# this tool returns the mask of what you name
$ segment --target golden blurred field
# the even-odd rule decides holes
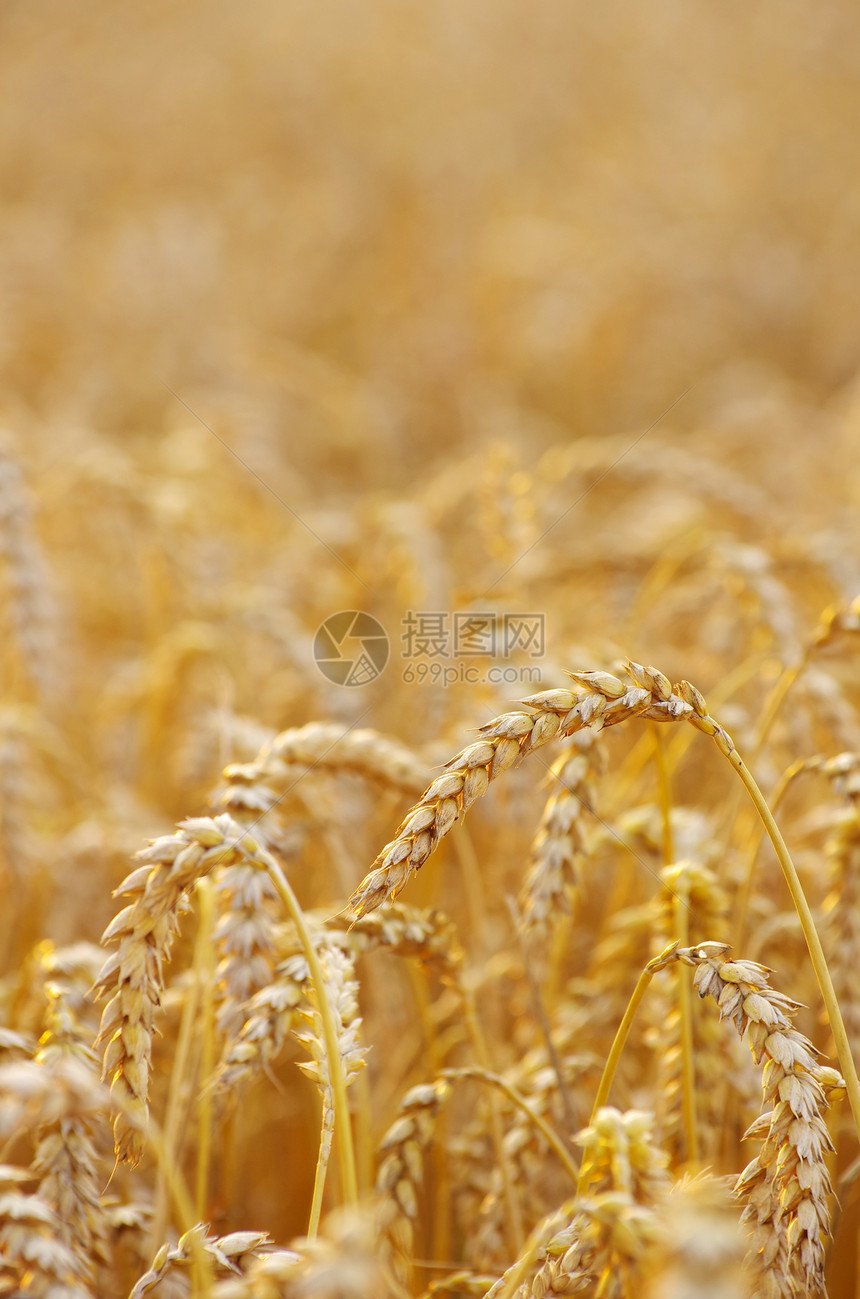
[[[860,13],[845,0],[809,5],[466,0],[232,4],[7,3],[0,21],[0,1296],[287,1295],[302,1299],[488,1294],[543,1219],[573,1198],[569,1168],[509,1092],[523,1096],[575,1163],[616,1029],[644,965],[670,942],[739,941],[734,956],[769,966],[773,988],[803,1004],[796,1026],[838,1067],[821,993],[778,862],[730,768],[703,734],[637,717],[601,732],[596,724],[500,777],[397,900],[385,933],[335,920],[407,813],[428,781],[494,717],[588,669],[620,674],[625,656],[697,687],[772,802],[813,911],[849,1034],[860,1043],[860,835],[851,756],[859,751],[860,437]],[[620,1062],[611,1104],[656,1113],[647,1135],[620,1117],[637,1177],[624,1183],[617,1154],[537,1249],[518,1296],[574,1293],[572,1249],[582,1248],[582,1292],[602,1297],[811,1293],[789,1268],[740,1275],[730,1185],[758,1149],[740,1136],[761,1109],[761,1072],[678,966],[655,975]],[[320,1090],[296,1062],[331,1068],[297,929],[259,867],[270,851],[292,885],[320,953],[343,952],[359,998],[340,1026],[365,1064],[349,1091],[362,1219],[324,1216],[350,1200],[340,1103],[322,1105],[336,1131],[324,1189],[319,1179]],[[130,896],[111,893],[142,860],[158,875],[167,859],[133,855],[185,819],[229,814],[263,856],[191,847],[192,872],[147,930],[145,892],[103,986],[123,1012],[91,1054],[101,1009],[84,995],[115,945],[94,946]],[[818,1153],[838,1196],[820,1193],[834,1230],[822,1245],[832,1299],[858,1293],[857,1139],[848,1102],[833,1095],[822,1111],[836,1149]],[[344,609],[372,614],[390,638],[388,666],[369,685],[334,685],[313,658],[319,625]],[[541,619],[544,650],[455,654],[455,618]],[[313,1220],[322,1207],[322,1237],[288,1257],[261,1240],[233,1242],[233,1267],[192,1241],[134,1292],[156,1255],[199,1221],[216,1236],[268,1232],[282,1252]],[[150,1047],[152,1125],[138,1167],[114,1166],[111,1122],[145,1092]],[[211,1077],[249,1038],[260,996],[287,998],[242,1080],[213,1090]],[[409,617],[445,616],[441,652],[409,658]],[[771,1227],[797,1249],[797,1204],[789,1177]],[[547,853],[565,866],[546,905],[526,878]],[[438,1091],[404,1138],[403,1095],[435,1080]],[[131,996],[144,996],[155,1037],[134,1019]],[[693,1190],[681,1180],[707,1166],[718,1180]],[[572,789],[547,772],[574,755]],[[127,970],[146,951],[146,989]]]

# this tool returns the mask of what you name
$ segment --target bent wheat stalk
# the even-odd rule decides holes
[[[359,918],[398,894],[471,805],[486,792],[492,779],[553,739],[572,735],[586,727],[598,730],[636,717],[665,722],[684,720],[711,738],[742,780],[773,844],[801,924],[832,1031],[841,1071],[844,1077],[855,1126],[860,1136],[860,1085],[835,991],[815,924],[794,864],[766,801],[726,730],[708,712],[704,696],[686,680],[674,686],[662,672],[628,660],[624,666],[630,683],[604,671],[578,671],[569,674],[577,689],[559,689],[542,692],[522,701],[529,711],[510,712],[479,728],[480,740],[460,751],[403,820],[395,839],[385,846],[349,903]]]

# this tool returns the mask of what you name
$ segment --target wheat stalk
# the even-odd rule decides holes
[[[366,1063],[366,1054],[359,1037],[361,1019],[358,1014],[357,985],[353,961],[341,948],[331,945],[322,945],[319,951],[319,962],[323,978],[324,992],[333,1021],[345,1085],[349,1086]],[[311,1239],[316,1235],[321,1215],[324,1186],[336,1120],[336,1103],[327,1054],[325,1028],[318,995],[312,983],[308,989],[309,1007],[298,1006],[298,1015],[307,1025],[306,1031],[296,1032],[295,1037],[310,1053],[312,1060],[299,1066],[307,1075],[315,1080],[322,1094],[322,1125],[308,1235]]]

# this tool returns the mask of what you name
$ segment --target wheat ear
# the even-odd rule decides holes
[[[827,1095],[845,1086],[837,1073],[817,1063],[815,1047],[791,1024],[798,1004],[770,987],[765,969],[753,962],[728,959],[729,945],[711,942],[676,951],[673,958],[695,968],[695,984],[701,998],[712,996],[719,1006],[721,1018],[732,1020],[741,1039],[745,1034],[756,1065],[763,1065],[762,1102],[773,1107],[750,1127],[747,1135],[765,1136],[764,1146],[737,1180],[736,1193],[745,1204],[743,1219],[755,1225],[754,1248],[771,1283],[771,1293],[798,1290],[824,1294],[825,1239],[829,1231],[828,1197],[832,1190],[825,1156],[834,1149],[824,1120]]]
[[[338,1143],[345,1200],[357,1203],[357,1184],[343,1070],[336,1031],[325,990],[325,982],[308,928],[294,893],[275,858],[227,814],[212,818],[192,818],[181,823],[176,834],[159,838],[137,856],[142,863],[115,892],[136,898],[109,924],[102,941],[119,940],[119,949],[106,961],[95,987],[102,993],[114,992],[103,1013],[98,1041],[105,1041],[104,1078],[109,1078],[117,1106],[114,1130],[117,1157],[136,1165],[143,1151],[143,1131],[148,1115],[149,1076],[155,1015],[163,987],[163,971],[178,925],[179,907],[190,888],[217,865],[243,861],[267,871],[297,930],[317,994],[340,1133]]]

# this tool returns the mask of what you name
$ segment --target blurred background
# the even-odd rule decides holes
[[[83,10],[11,0],[3,6],[0,283],[4,323],[0,361],[6,417],[75,452],[78,426],[123,443],[160,441],[188,419],[164,386],[170,384],[249,454],[269,455],[287,491],[322,475],[328,487],[405,490],[441,458],[509,437],[539,451],[561,440],[644,428],[690,384],[698,385],[680,420],[726,395],[829,403],[854,380],[860,345],[855,289],[860,269],[860,181],[856,161],[860,47],[856,6],[839,2],[712,5],[668,0],[592,5],[502,0],[299,3],[139,5],[94,0]]]

